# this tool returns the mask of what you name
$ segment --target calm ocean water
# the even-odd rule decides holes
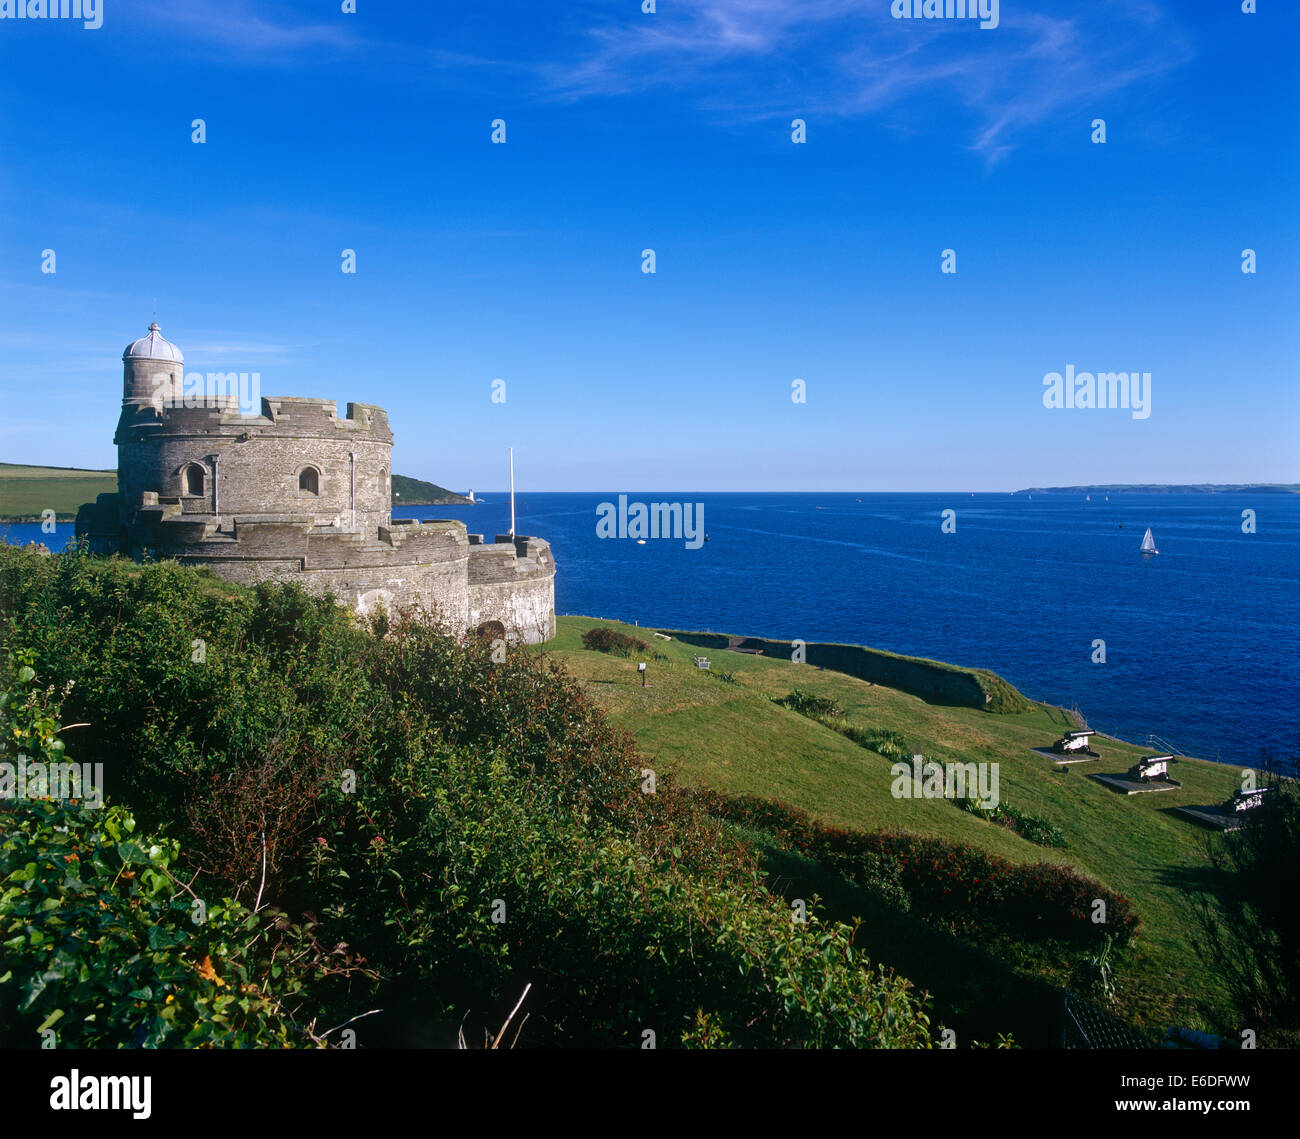
[[[680,540],[597,539],[596,507],[617,493],[524,494],[517,497],[518,531],[547,537],[557,558],[556,610],[669,627],[861,644],[995,670],[1031,697],[1079,707],[1093,727],[1141,743],[1153,732],[1182,752],[1240,763],[1257,763],[1265,746],[1290,759],[1300,753],[1300,495],[1156,495],[1070,496],[887,494],[628,494],[630,501],[702,501],[710,542],[692,551]],[[506,495],[487,493],[488,502],[464,507],[396,507],[397,517],[454,517],[490,537],[510,526]],[[0,526],[10,542],[39,538],[39,526]],[[1137,551],[1146,526],[1152,527],[1160,554],[1145,560]],[[941,511],[957,510],[957,533],[941,533]],[[1242,534],[1242,510],[1257,511],[1257,533]],[[58,549],[72,530],[67,524],[45,542]],[[1106,663],[1091,663],[1096,639],[1105,640]]]

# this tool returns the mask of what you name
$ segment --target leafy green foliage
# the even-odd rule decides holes
[[[139,835],[130,812],[117,806],[96,810],[25,801],[0,811],[0,1000],[8,1045],[37,1045],[44,1030],[53,1029],[60,1047],[171,1046],[286,1047],[309,1042],[292,1020],[304,982],[302,965],[294,963],[294,940],[229,899],[212,899],[202,925],[195,925],[190,901],[172,875],[179,844]]]
[[[977,796],[954,797],[951,801],[959,808],[996,824],[1003,826],[1036,845],[1063,848],[1067,845],[1063,832],[1055,824],[1032,815],[1003,801],[987,809]]]
[[[643,641],[623,633],[609,626],[597,626],[583,634],[582,641],[585,647],[594,651],[604,652],[628,658],[635,653],[645,653],[649,646]]]
[[[839,717],[843,715],[843,711],[835,700],[830,698],[817,696],[795,688],[791,693],[775,702],[810,718],[831,717]]]
[[[927,1004],[904,979],[872,966],[854,946],[854,928],[811,915],[802,923],[765,886],[752,850],[694,804],[666,771],[647,794],[641,772],[647,761],[591,707],[580,687],[544,659],[513,648],[502,663],[482,638],[454,638],[418,614],[391,614],[380,638],[331,602],[282,584],[224,595],[191,570],[74,557],[42,558],[0,548],[1,629],[12,651],[30,653],[36,673],[72,685],[66,706],[109,769],[122,803],[180,840],[175,849],[155,839],[168,881],[195,873],[230,896],[215,911],[249,946],[244,959],[221,924],[202,947],[221,979],[277,995],[220,1023],[220,1040],[289,1039],[303,1015],[282,993],[339,1021],[373,1006],[391,1010],[364,1022],[367,1043],[399,1043],[418,1032],[449,1045],[467,1014],[499,1022],[529,984],[523,1045],[626,1046],[653,1029],[661,1046],[929,1046]],[[355,946],[371,969],[306,976],[300,989],[275,989],[262,971],[282,962],[246,908],[255,895],[287,912],[310,914],[300,933],[309,964],[325,946]],[[114,903],[120,865],[107,858],[84,895],[135,911],[132,895]],[[135,962],[140,938],[101,943],[105,965]],[[67,1017],[95,1012],[89,983],[59,1004]],[[24,956],[9,980],[26,985],[41,962]],[[94,935],[93,915],[76,910],[77,937]],[[137,1042],[138,1024],[103,1040]],[[198,950],[178,946],[183,966],[193,967]],[[172,898],[154,923],[170,928]]]
[[[29,650],[14,653],[6,663],[10,675],[7,683],[0,687],[0,761],[14,762],[21,755],[48,762],[61,762],[64,758],[64,743],[58,736],[60,729],[57,699],[53,686],[42,691],[34,684],[36,673],[32,665],[36,655]]]
[[[309,1026],[297,1026],[307,982],[350,971],[346,953],[328,958],[312,936],[273,911],[258,916],[227,897],[205,900],[174,874],[180,844],[140,834],[130,812],[118,806],[99,809],[27,799],[0,803],[0,1040],[8,1046],[34,1045],[52,1035],[61,1047],[142,1046],[284,1047],[322,1041]],[[63,741],[56,737],[58,706],[36,687],[29,653],[15,653],[7,663],[9,675],[0,688],[0,734],[33,761],[52,762],[64,757]]]
[[[1261,1041],[1285,1048],[1300,1046],[1300,863],[1296,853],[1300,846],[1300,786],[1295,779],[1269,778],[1263,785],[1269,788],[1260,805],[1246,812],[1240,828],[1206,844],[1212,870],[1209,893],[1198,900],[1198,916],[1203,937],[1198,950],[1207,963],[1226,978],[1240,1024],[1224,1026],[1225,1035],[1237,1038],[1242,1027],[1255,1027]]]
[[[818,696],[796,689],[786,696],[773,701],[799,713],[835,731],[863,747],[891,760],[906,759],[910,753],[904,738],[898,733],[886,730],[866,729],[851,723],[843,709],[833,699]]]

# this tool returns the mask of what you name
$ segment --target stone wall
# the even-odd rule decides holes
[[[921,658],[908,657],[857,645],[809,642],[805,647],[805,664],[843,673],[915,695],[935,703],[977,707],[991,712],[1008,713],[1030,710],[1031,705],[1009,682],[987,670],[966,668]],[[663,629],[658,630],[688,644],[717,649],[739,648],[761,650],[763,655],[787,661],[792,659],[793,648],[791,642]]]
[[[392,435],[383,409],[349,403],[347,418],[338,419],[333,400],[283,399],[263,401],[263,416],[248,416],[213,408],[167,408],[160,417],[147,408],[119,426],[119,491],[127,507],[137,505],[143,493],[152,492],[177,501],[183,513],[228,516],[279,513],[310,516],[315,522],[371,532],[390,521]],[[203,493],[190,494],[184,472],[193,464],[203,471]],[[299,488],[300,475],[307,466],[316,470],[317,493]],[[355,458],[355,520],[352,512],[353,454]]]
[[[549,640],[555,636],[554,591],[554,576],[528,578],[510,583],[486,583],[469,586],[467,628],[476,629],[488,621],[499,621],[505,627],[507,639],[531,644]]]
[[[486,545],[475,543],[469,547],[468,570],[468,626],[474,629],[489,621],[499,621],[505,627],[508,639],[536,643],[550,639],[555,635],[554,592],[555,564],[548,544],[543,540],[526,536],[497,535],[497,543]]]
[[[463,524],[453,520],[399,521],[377,529],[376,538],[316,526],[309,517],[244,517],[219,530],[213,520],[186,515],[178,504],[155,501],[157,496],[146,493],[144,505],[129,514],[129,554],[136,558],[173,558],[185,564],[206,566],[223,579],[250,586],[270,580],[296,581],[314,594],[332,593],[341,603],[366,614],[380,605],[391,611],[415,605],[436,616],[456,632],[475,629],[487,622],[500,621],[509,639],[533,644],[554,637],[554,563],[548,543],[531,536],[472,546]],[[103,495],[95,506],[84,506],[78,516],[78,533],[91,537],[96,552],[113,552],[116,496]]]

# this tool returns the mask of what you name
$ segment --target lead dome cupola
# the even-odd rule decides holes
[[[183,355],[177,346],[165,339],[161,334],[159,326],[156,321],[151,324],[147,335],[131,343],[124,351],[123,358],[147,359],[171,361],[183,363]]]

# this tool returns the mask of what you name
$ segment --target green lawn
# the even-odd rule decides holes
[[[659,640],[649,630],[614,624],[621,631],[639,637],[665,660],[648,659],[648,687],[641,688],[634,660],[589,651],[581,646],[580,633],[601,622],[588,618],[560,617],[557,638],[544,650],[564,661],[613,721],[633,734],[642,752],[688,783],[704,783],[724,793],[761,795],[790,803],[833,825],[863,830],[894,828],[975,844],[1013,861],[1049,860],[1069,864],[1133,898],[1144,923],[1140,939],[1120,958],[1122,1014],[1156,1029],[1170,1023],[1204,1026],[1196,1001],[1222,1008],[1223,994],[1218,979],[1205,973],[1192,945],[1198,931],[1187,893],[1203,879],[1205,831],[1170,811],[1174,805],[1222,802],[1240,785],[1237,768],[1187,759],[1172,769],[1183,789],[1124,797],[1087,778],[1085,772],[1123,772],[1144,752],[1142,748],[1102,739],[1098,762],[1062,769],[1029,748],[1048,745],[1069,725],[1063,711],[1043,704],[1016,715],[993,715],[976,709],[932,704],[908,694],[805,665]],[[940,800],[896,800],[891,794],[890,762],[805,717],[771,702],[797,688],[835,699],[857,726],[894,730],[929,760],[999,763],[1001,800],[1057,825],[1066,836],[1066,849],[1043,848]],[[714,670],[735,673],[732,685],[693,667],[694,654],[709,655]],[[910,976],[905,948],[889,963]],[[1015,966],[1051,977],[1050,962],[1035,970],[1020,957]]]
[[[117,489],[117,471],[31,466],[0,463],[0,521],[14,521],[24,519],[39,519],[44,510],[53,509],[58,520],[73,520],[81,503],[94,502],[100,493],[115,493]]]

